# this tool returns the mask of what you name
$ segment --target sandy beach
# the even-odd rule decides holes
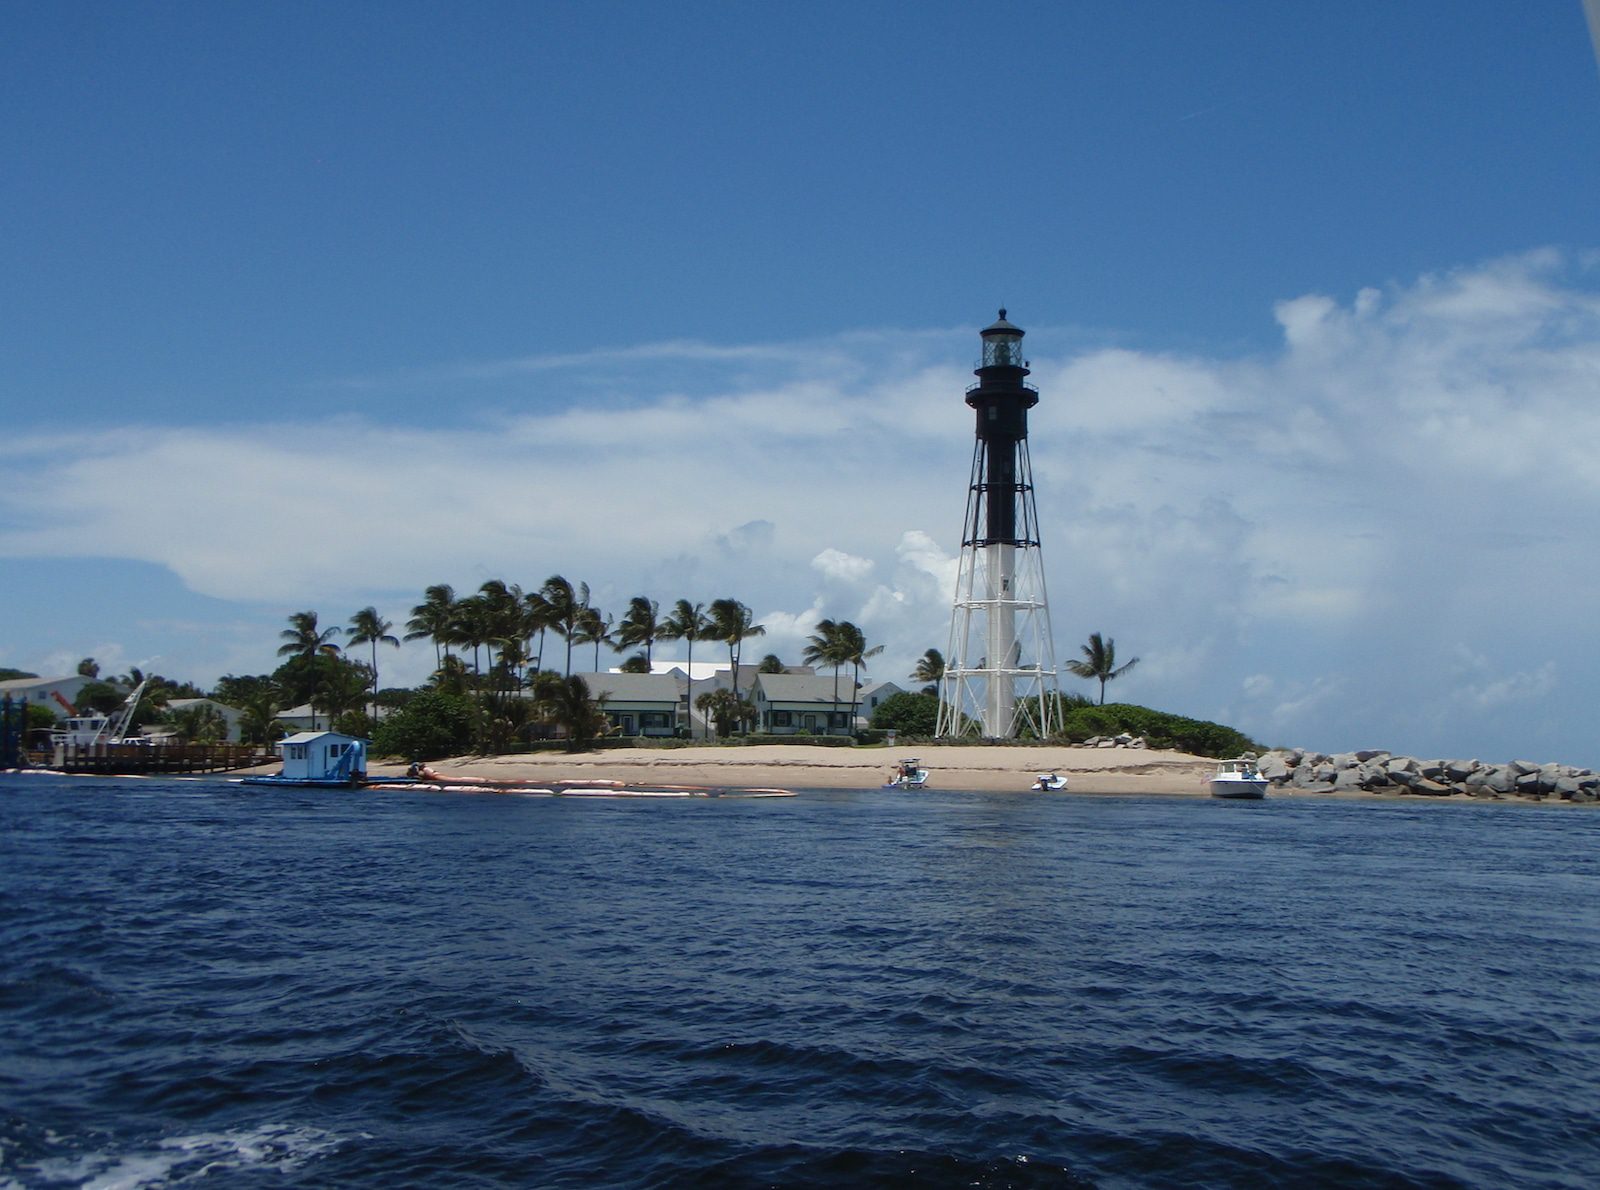
[[[447,777],[543,781],[582,778],[720,786],[773,786],[795,789],[865,789],[881,787],[900,758],[916,755],[930,772],[929,788],[985,791],[1028,790],[1039,772],[1055,771],[1069,778],[1069,793],[1209,795],[1205,781],[1215,769],[1215,761],[1183,753],[1158,750],[1004,746],[934,746],[893,749],[878,747],[839,748],[810,745],[759,745],[753,746],[609,749],[602,751],[457,758],[432,762],[431,767]],[[373,775],[399,775],[405,766],[373,764]]]

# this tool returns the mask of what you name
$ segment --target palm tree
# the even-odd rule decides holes
[[[616,638],[618,646],[625,648],[643,646],[647,669],[653,660],[653,643],[660,636],[661,624],[657,602],[644,596],[635,596],[630,601],[629,608],[618,627]]]
[[[487,630],[487,643],[497,654],[506,641],[520,638],[523,594],[519,586],[492,578],[481,585],[477,597],[482,600]]]
[[[282,631],[279,636],[286,642],[277,649],[278,656],[299,656],[313,658],[321,653],[337,653],[339,648],[333,641],[342,630],[336,626],[319,631],[317,612],[309,610],[292,614],[288,618],[291,627]]]
[[[334,728],[338,720],[348,712],[360,710],[369,684],[368,677],[360,663],[341,658],[329,658],[316,676],[316,682],[311,699],[314,714],[318,706],[326,712],[330,728]]]
[[[763,657],[758,666],[758,672],[765,674],[782,674],[786,672],[786,666],[779,656],[769,653]]]
[[[802,658],[803,663],[814,666],[819,664],[832,666],[834,673],[833,696],[833,709],[830,716],[830,735],[832,726],[832,717],[838,715],[838,682],[840,667],[849,659],[844,650],[844,644],[841,633],[841,625],[830,618],[819,621],[813,634],[808,639]]]
[[[526,653],[532,658],[534,671],[542,671],[542,655],[545,633],[551,623],[551,609],[541,590],[524,593],[523,601],[521,631],[527,644]],[[533,642],[538,637],[538,645],[536,651]]]
[[[243,703],[240,721],[240,734],[243,742],[265,745],[271,742],[272,729],[279,709],[275,693],[270,690],[260,690]]]
[[[1133,668],[1140,660],[1136,656],[1120,667],[1116,665],[1115,647],[1114,640],[1109,638],[1102,640],[1101,634],[1097,632],[1090,635],[1087,645],[1080,646],[1085,659],[1068,663],[1067,667],[1074,675],[1088,679],[1097,679],[1100,684],[1100,705],[1104,704],[1106,682],[1121,676]]]
[[[714,689],[699,696],[696,703],[706,717],[714,721],[719,735],[730,735],[740,723],[747,722],[757,714],[756,708],[748,701],[737,697],[729,689]]]
[[[539,592],[547,608],[547,625],[564,639],[566,646],[565,676],[571,676],[571,653],[573,643],[589,600],[589,588],[581,583],[576,588],[561,575],[549,577]]]
[[[537,714],[545,721],[566,729],[569,750],[578,751],[609,727],[609,720],[600,703],[590,698],[589,689],[581,676],[574,675],[558,678],[551,674],[539,674],[535,689]]]
[[[945,663],[941,652],[935,648],[929,648],[918,662],[914,671],[910,676],[912,680],[927,683],[922,692],[926,694],[937,694],[938,683],[942,680],[945,670]]]
[[[594,672],[599,672],[599,654],[601,644],[613,645],[613,638],[611,633],[612,617],[608,614],[602,614],[599,609],[586,605],[582,610],[577,622],[573,639],[575,643],[584,644],[594,643],[595,649]]]
[[[455,595],[450,584],[437,584],[426,588],[424,602],[413,607],[404,640],[408,641],[427,638],[433,641],[436,651],[436,668],[442,665],[444,656],[448,656],[448,644],[454,619]]]
[[[669,640],[684,640],[688,642],[688,655],[686,664],[688,668],[686,698],[690,700],[688,705],[692,706],[692,657],[694,641],[708,637],[712,626],[705,613],[705,606],[701,603],[692,603],[685,599],[678,599],[671,616],[660,625],[657,632],[658,639]],[[692,736],[692,715],[686,714],[686,719]]]
[[[348,641],[351,645],[370,643],[373,669],[372,691],[373,695],[372,713],[375,720],[377,712],[378,674],[376,651],[378,644],[387,644],[399,649],[400,640],[391,634],[393,624],[382,617],[375,606],[368,606],[354,614],[350,622]]]
[[[521,643],[524,638],[523,594],[519,586],[493,578],[482,584],[477,596],[479,627],[488,650],[493,694],[503,693],[498,682],[516,677],[506,663],[508,650],[517,658],[521,657]]]
[[[710,635],[726,644],[729,650],[733,695],[738,700],[738,666],[743,641],[751,637],[765,634],[764,626],[753,623],[753,614],[747,606],[732,597],[714,600],[707,611],[712,627]]]
[[[167,709],[161,716],[161,722],[175,731],[181,741],[194,744],[207,744],[224,742],[228,734],[228,723],[220,711],[206,703],[202,702],[180,710]]]
[[[472,668],[475,681],[481,676],[480,651],[490,640],[488,601],[481,595],[472,595],[457,601],[454,606],[448,637],[449,641],[472,651]]]
[[[853,665],[852,704],[849,729],[854,732],[855,717],[859,701],[857,696],[860,686],[859,676],[861,667],[867,659],[882,653],[884,646],[880,645],[867,649],[864,635],[858,627],[849,621],[844,621],[839,626],[841,650],[845,660]]]
[[[441,664],[430,679],[430,685],[440,692],[458,695],[465,694],[470,679],[470,675],[463,661],[454,655],[446,655]]]

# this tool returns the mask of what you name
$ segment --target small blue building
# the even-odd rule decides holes
[[[333,731],[296,733],[283,739],[280,744],[283,761],[282,779],[293,781],[347,783],[363,780],[366,775],[366,741]]]

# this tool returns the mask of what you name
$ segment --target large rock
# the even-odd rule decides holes
[[[1362,788],[1360,769],[1352,767],[1339,769],[1333,780],[1333,790],[1338,791],[1354,791]]]
[[[1317,792],[1324,792],[1332,788],[1332,778],[1322,778],[1317,775],[1318,769],[1308,765],[1301,765],[1294,770],[1291,780],[1292,787],[1303,790]]]
[[[1453,786],[1419,776],[1415,778],[1413,782],[1408,788],[1409,793],[1430,796],[1448,796],[1457,792]]]
[[[1491,765],[1487,767],[1482,787],[1499,794],[1511,793],[1515,790],[1517,777],[1508,766]]]
[[[1381,754],[1359,764],[1355,770],[1361,788],[1373,788],[1385,786],[1390,783],[1385,762],[1381,757],[1387,754]]]
[[[1279,753],[1268,753],[1258,760],[1258,770],[1262,776],[1275,784],[1281,785],[1289,780],[1292,768],[1283,754]]]
[[[1443,763],[1443,776],[1450,781],[1458,783],[1462,782],[1481,768],[1480,764],[1476,759],[1470,760],[1451,760]]]

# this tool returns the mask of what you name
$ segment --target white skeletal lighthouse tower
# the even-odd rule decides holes
[[[1038,391],[1023,381],[1030,372],[1020,352],[1024,330],[1008,322],[1003,308],[997,321],[982,330],[983,356],[965,400],[976,412],[976,435],[946,667],[940,687],[937,734],[942,737],[975,734],[994,739],[1049,735],[1060,726],[1059,697],[1027,437],[1027,410],[1039,402]]]

